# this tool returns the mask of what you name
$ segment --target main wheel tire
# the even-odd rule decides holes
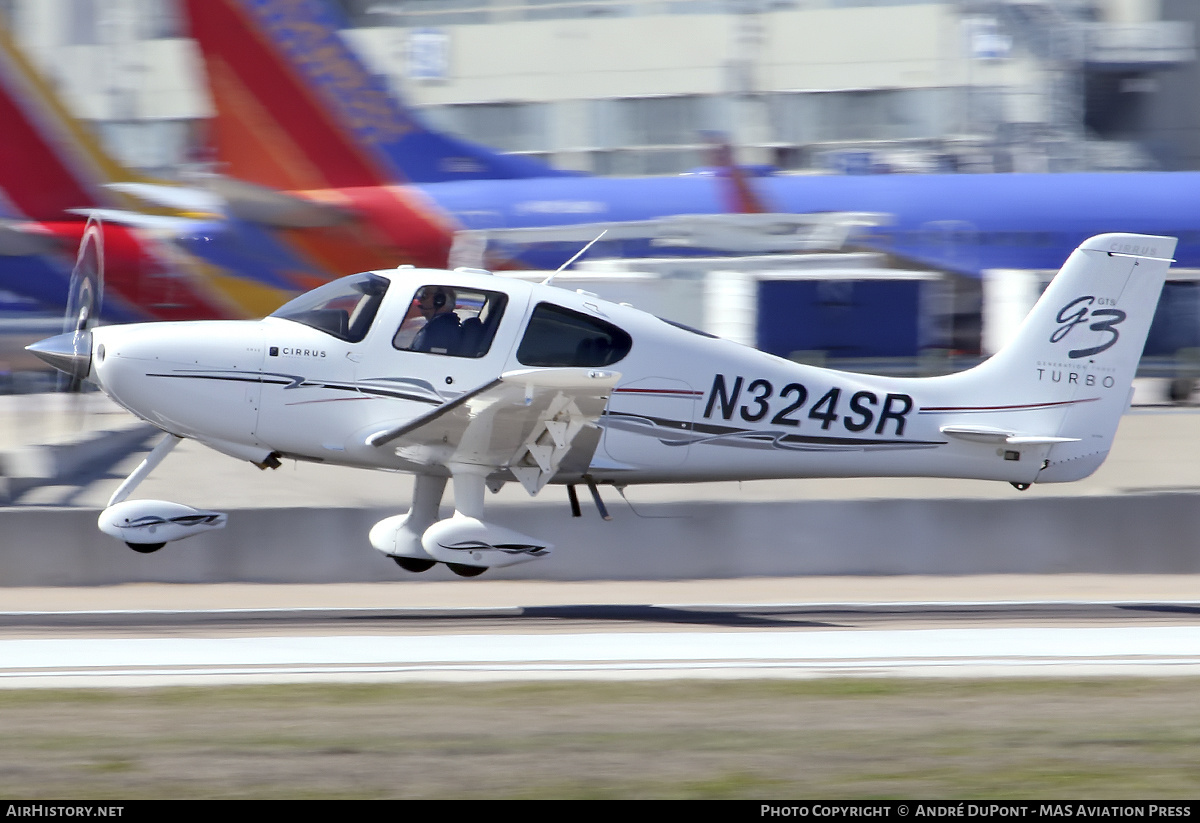
[[[456,575],[467,578],[479,576],[487,571],[487,567],[480,567],[462,564],[452,563],[446,563],[447,567]]]
[[[436,561],[430,559],[426,559],[409,557],[393,556],[392,558],[398,566],[409,572],[415,573],[419,573],[427,571],[435,565]]]
[[[154,553],[165,546],[166,542],[158,543],[139,543],[127,542],[127,545],[136,552],[144,554]]]

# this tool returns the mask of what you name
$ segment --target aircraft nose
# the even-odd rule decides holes
[[[87,377],[91,370],[92,348],[92,336],[89,330],[61,334],[29,345],[25,349],[45,362],[74,379],[81,380]]]

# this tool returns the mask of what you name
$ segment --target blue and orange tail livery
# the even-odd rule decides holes
[[[84,125],[75,119],[55,92],[16,45],[9,31],[0,25],[0,225],[0,288],[37,300],[44,308],[61,310],[65,304],[74,255],[86,228],[80,212],[128,213],[138,205],[132,197],[107,185],[120,182],[149,182],[111,157]],[[252,226],[230,222],[192,222],[193,230],[175,237],[109,220],[103,225],[106,268],[105,316],[111,320],[182,319],[261,316],[312,283],[316,269],[294,255],[274,237]]]
[[[371,73],[338,34],[345,22],[336,10],[320,0],[185,0],[190,29],[204,56],[216,115],[212,138],[224,174],[274,188],[292,191],[480,179],[505,179],[565,175],[532,159],[504,155],[428,129],[418,117],[393,97],[382,78]]]

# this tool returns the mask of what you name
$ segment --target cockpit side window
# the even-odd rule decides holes
[[[417,290],[411,305],[393,339],[393,347],[399,350],[423,352],[457,357],[480,358],[487,354],[494,338],[507,302],[507,296],[503,293],[438,285],[427,285]]]
[[[371,327],[389,285],[388,279],[367,272],[339,279],[293,299],[274,312],[271,316],[298,322],[351,343],[361,342]]]
[[[534,311],[517,352],[517,359],[522,365],[544,367],[594,367],[610,365],[624,358],[630,351],[632,344],[630,335],[610,323],[549,303],[539,303]]]

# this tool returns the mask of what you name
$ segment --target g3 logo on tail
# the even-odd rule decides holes
[[[1096,300],[1095,296],[1084,296],[1075,299],[1063,307],[1059,312],[1056,319],[1061,325],[1050,335],[1050,342],[1056,343],[1064,339],[1074,327],[1091,319],[1104,318],[1090,324],[1089,328],[1094,331],[1108,332],[1111,336],[1106,341],[1099,345],[1087,348],[1070,350],[1068,354],[1070,358],[1080,358],[1092,356],[1106,350],[1115,344],[1119,338],[1119,333],[1115,326],[1126,320],[1126,312],[1113,308],[1091,309]]]

